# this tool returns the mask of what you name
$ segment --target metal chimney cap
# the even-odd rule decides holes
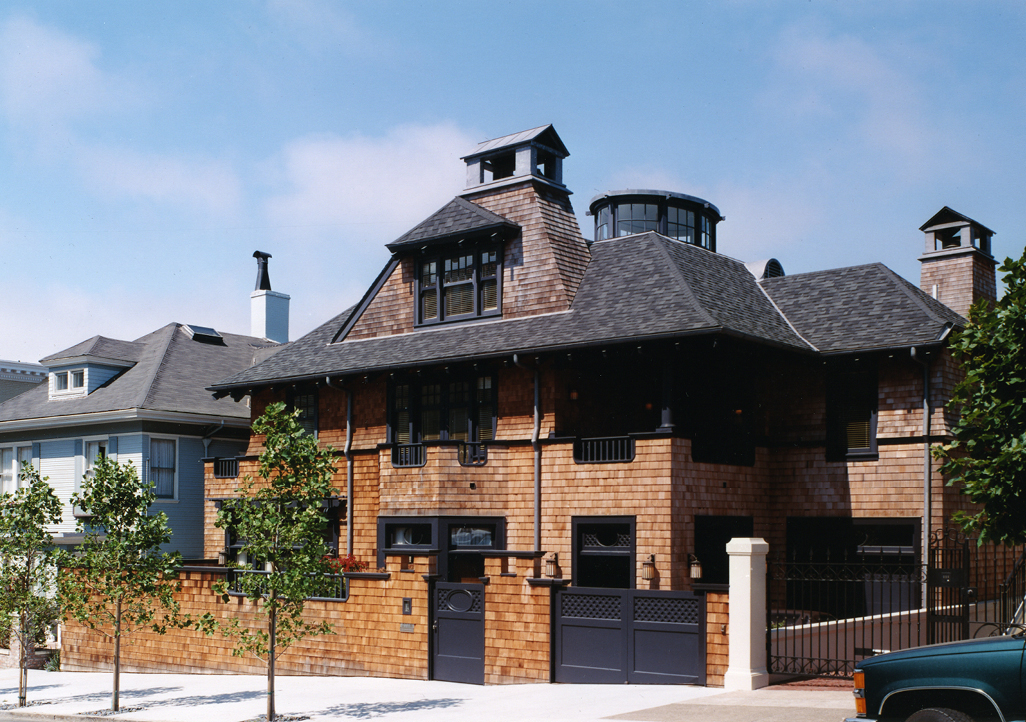
[[[257,259],[258,265],[258,269],[255,290],[272,290],[269,276],[268,265],[268,261],[272,256],[268,253],[254,250],[253,257]]]

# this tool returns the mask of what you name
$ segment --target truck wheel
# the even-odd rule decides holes
[[[918,711],[906,719],[906,722],[973,722],[972,718],[962,712],[955,710],[943,708],[927,708]]]

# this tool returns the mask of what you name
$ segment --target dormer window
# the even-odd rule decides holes
[[[701,199],[683,194],[665,191],[645,190],[610,191],[595,197],[590,204],[590,214],[595,216],[595,241],[603,241],[611,238],[649,232],[656,232],[671,238],[712,251],[716,251],[716,224],[723,219],[716,207]]]
[[[85,369],[75,369],[73,370],[60,371],[51,373],[51,396],[72,396],[83,395],[86,391],[86,376]]]
[[[424,257],[419,261],[418,276],[418,303],[417,316],[418,324],[430,324],[501,314],[501,252],[498,246],[450,250],[436,255]]]

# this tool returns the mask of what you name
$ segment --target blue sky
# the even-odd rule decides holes
[[[679,191],[708,199],[727,216],[719,228],[719,252],[747,261],[776,256],[788,274],[879,261],[918,283],[923,223],[945,204],[996,230],[995,256],[1020,256],[1026,237],[1026,2],[973,2],[571,2],[331,2],[320,0],[249,2],[23,2],[6,0],[0,11],[0,358],[31,362],[97,334],[131,340],[174,320],[248,334],[255,250],[270,251],[273,288],[291,294],[293,339],[357,301],[385,262],[387,244],[441,206],[464,187],[462,156],[485,139],[553,122],[571,153],[563,170],[585,237],[593,236],[586,203],[603,190],[640,187]]]

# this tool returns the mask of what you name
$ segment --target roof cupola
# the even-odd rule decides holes
[[[482,142],[472,153],[462,158],[467,164],[467,190],[479,190],[481,186],[491,186],[523,181],[528,178],[535,178],[563,188],[562,173],[562,160],[570,154],[551,124]]]
[[[605,192],[593,198],[589,206],[589,214],[595,217],[594,241],[652,231],[712,251],[716,251],[716,225],[725,218],[714,205],[700,198],[680,193],[660,190],[634,189]]]

